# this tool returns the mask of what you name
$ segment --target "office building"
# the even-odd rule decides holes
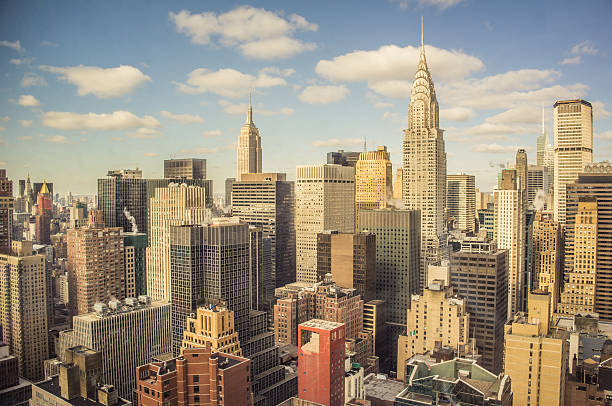
[[[549,189],[549,180],[548,173],[545,167],[542,166],[528,165],[527,192],[528,207],[533,207],[537,210],[541,210],[547,207],[546,205]],[[536,203],[536,196],[538,196],[538,200]]]
[[[515,169],[503,169],[501,175],[501,180],[498,188],[494,190],[494,239],[499,249],[508,249],[508,319],[512,318],[514,314],[522,309],[523,301],[522,293],[525,280],[525,246],[526,232],[523,191],[520,186],[521,182]]]
[[[324,164],[325,165],[298,166],[296,171],[295,210],[296,260],[296,267],[297,281],[312,283],[317,282],[317,246],[316,242],[317,234],[327,230],[337,230],[338,232],[351,233],[355,231],[354,220],[354,199],[355,191],[354,168],[344,166]]]
[[[250,269],[249,280],[249,305],[251,310],[268,312],[272,307],[274,300],[274,284],[272,254],[272,241],[270,237],[264,237],[264,233],[262,228],[249,225],[249,265]]]
[[[32,397],[32,383],[19,377],[19,364],[17,358],[9,353],[9,349],[8,345],[0,341],[0,404],[5,405],[24,406],[28,406]]]
[[[41,191],[43,189],[43,185],[45,185],[49,195],[52,201],[53,199],[53,183],[52,183],[44,181],[42,182],[34,182],[32,185],[32,190],[31,188],[32,196],[32,202],[37,203],[38,201],[38,195]]]
[[[433,280],[421,295],[412,295],[411,305],[407,312],[406,334],[399,336],[397,347],[397,379],[405,381],[406,375],[406,361],[416,354],[422,354],[440,347],[456,348],[465,355],[470,345],[469,333],[470,329],[470,315],[466,312],[465,300],[455,295],[452,289],[447,287],[443,281]]]
[[[379,146],[376,151],[365,152],[361,153],[355,167],[355,212],[357,219],[360,210],[375,209],[383,209],[387,207],[388,200],[391,199],[393,184],[392,166],[389,153],[386,146]]]
[[[570,275],[574,269],[583,265],[592,265],[594,252],[588,245],[583,245],[583,249],[577,249],[574,245],[579,244],[576,227],[579,223],[579,211],[580,201],[586,198],[595,198],[597,202],[596,264],[595,297],[595,310],[600,316],[601,320],[612,321],[612,252],[610,248],[612,244],[612,166],[608,161],[585,166],[584,173],[579,174],[576,182],[567,185],[567,220],[565,228],[565,274]],[[582,240],[582,244],[588,244],[586,240]],[[585,225],[590,230],[590,226]]]
[[[76,228],[86,226],[88,221],[87,205],[83,202],[77,201],[70,206],[70,219],[69,228]]]
[[[164,178],[169,179],[206,179],[206,159],[190,158],[184,158],[180,159],[174,159],[164,160]]]
[[[298,340],[299,344],[298,361],[298,395],[300,399],[316,402],[326,406],[340,406],[344,404],[344,362],[345,353],[344,324],[317,319],[313,319],[298,326]]]
[[[136,371],[137,379],[138,404],[144,406],[169,406],[180,405],[184,406],[209,405],[253,405],[252,385],[250,378],[250,360],[242,357],[220,352],[214,352],[207,346],[202,348],[192,349],[186,349],[182,355],[164,362],[153,362],[146,365],[139,366]]]
[[[476,230],[476,204],[475,175],[460,174],[446,175],[446,189],[447,197],[446,197],[449,219],[453,224],[455,229],[461,230],[473,234]]]
[[[149,204],[149,224],[148,233],[149,245],[146,251],[146,268],[147,294],[154,300],[170,300],[170,226],[177,226],[185,224],[205,224],[210,218],[210,212],[205,206],[206,193],[204,188],[194,186],[176,185],[157,188],[154,195]]]
[[[0,169],[0,253],[9,253],[11,248],[11,243],[12,225],[14,204],[12,180],[8,179],[5,169]]]
[[[244,173],[262,173],[262,156],[261,139],[258,129],[253,122],[253,116],[250,95],[246,123],[242,126],[240,135],[238,139],[237,158],[237,180],[240,181]]]
[[[17,242],[13,241],[11,254],[0,254],[0,323],[2,327],[2,340],[9,346],[9,352],[17,358],[19,369],[19,376],[31,381],[37,381],[44,378],[43,363],[48,357],[47,287],[45,269],[45,258],[41,255],[33,255],[32,241]]]
[[[553,220],[552,212],[547,212],[537,211],[535,215],[532,228],[532,240],[531,289],[551,293],[551,311],[555,311],[558,303],[562,280],[563,233],[559,223]]]
[[[564,400],[565,381],[568,360],[567,331],[550,327],[551,314],[550,303],[550,293],[531,292],[528,299],[528,313],[518,312],[504,327],[505,333],[504,372],[511,378],[515,404],[526,405],[562,405]]]
[[[83,346],[76,346],[66,350],[63,357],[65,362],[58,364],[58,374],[32,386],[31,406],[79,406],[83,405],[94,406],[131,406],[131,402],[118,396],[115,386],[102,384],[100,375],[103,363],[101,353]]]
[[[349,151],[339,150],[336,152],[327,152],[327,164],[355,167],[360,156],[360,152],[355,152]]]
[[[226,178],[225,181],[225,193],[224,206],[227,207],[231,208],[232,204],[232,192],[233,184],[236,180],[236,178]]]
[[[420,57],[413,85],[409,107],[408,129],[404,130],[403,151],[403,171],[402,200],[407,209],[420,210],[421,218],[421,254],[420,287],[425,285],[428,264],[435,264],[448,257],[446,242],[446,224],[444,211],[446,206],[446,157],[443,132],[439,127],[439,108],[432,78],[427,65],[422,31]]]
[[[566,186],[577,180],[579,174],[583,172],[586,165],[593,163],[593,116],[591,103],[579,99],[558,101],[554,105],[554,208],[555,220],[563,224],[566,224]]]
[[[124,243],[120,228],[97,228],[85,227],[67,229],[67,249],[68,259],[66,264],[68,273],[70,294],[69,303],[73,315],[84,314],[92,311],[94,304],[98,302],[105,302],[113,298],[121,299],[125,298],[125,282]]]
[[[489,204],[493,204],[492,198],[492,194],[490,193],[482,192],[477,188],[475,188],[476,202],[476,210],[478,211],[483,209],[487,209]]]
[[[171,352],[170,303],[162,301],[151,302],[149,297],[142,295],[139,299],[129,298],[124,301],[112,300],[108,304],[98,302],[94,307],[94,312],[73,317],[73,330],[60,333],[59,356],[62,361],[66,362],[61,349],[77,345],[87,347],[100,353],[102,358],[101,379],[104,383],[114,385],[120,398],[133,399],[133,391],[136,387],[136,368],[152,361],[153,357]]]
[[[286,181],[286,174],[278,173],[262,173],[260,174],[244,174],[241,181],[233,183],[231,189],[231,201],[232,215],[253,226],[262,228],[264,237],[269,237],[271,241],[271,250],[273,289],[295,281],[295,230],[294,223],[295,207],[294,182]]]
[[[128,232],[123,234],[125,257],[125,297],[136,297],[147,294],[146,277],[146,259],[147,235],[143,233]]]
[[[373,354],[379,358],[379,363],[384,367],[388,362],[389,354],[387,350],[386,334],[386,327],[387,307],[385,302],[381,300],[374,300],[364,303],[363,318],[363,331],[371,333],[373,346]]]
[[[47,245],[51,244],[50,237],[50,223],[53,216],[53,208],[52,197],[45,181],[42,185],[37,196],[37,206],[38,212],[36,216],[36,241],[40,244]]]
[[[507,318],[508,251],[497,248],[495,243],[487,239],[483,240],[476,238],[465,238],[461,243],[461,250],[451,253],[450,270],[450,284],[458,297],[465,299],[465,311],[470,314],[470,326],[469,335],[474,340],[478,352],[482,357],[480,363],[486,369],[494,373],[499,373],[502,369],[503,340],[504,328]]]
[[[357,294],[361,296],[364,301],[376,300],[376,236],[368,232],[352,233],[338,233],[334,231],[328,231],[317,235],[317,280],[323,280],[326,274],[331,274],[333,281],[341,287],[355,289]]]
[[[208,345],[213,352],[220,352],[242,356],[242,351],[238,335],[235,330],[234,321],[234,312],[223,307],[210,304],[207,306],[202,306],[197,308],[195,317],[187,317],[186,322],[186,327],[183,333],[182,345],[181,346],[182,350],[189,348],[202,348]]]
[[[394,205],[401,201],[402,199],[402,194],[403,172],[403,168],[401,167],[396,169],[395,177],[393,183],[393,190],[392,195],[393,203]]]
[[[416,359],[410,361],[407,366],[409,374],[406,378],[407,387],[395,398],[394,406],[434,405],[443,402],[450,404],[465,405],[513,406],[513,390],[515,386],[508,375],[504,374],[496,375],[477,364],[474,360],[457,358],[432,364]]]
[[[479,231],[484,230],[486,234],[487,239],[494,240],[494,235],[495,213],[493,207],[493,203],[490,203],[491,209],[481,209],[477,211],[479,227]]]

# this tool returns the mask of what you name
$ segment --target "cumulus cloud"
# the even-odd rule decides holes
[[[605,118],[612,116],[612,112],[607,111],[605,107],[606,107],[604,103],[600,101],[595,101],[591,103],[593,108],[593,115],[595,120],[597,120]]]
[[[375,101],[374,107],[378,109],[392,108],[394,103],[377,101],[376,103]]]
[[[0,46],[2,46],[11,48],[20,53],[24,51],[24,49],[22,48],[19,40],[12,42],[4,40],[1,40],[0,42]]]
[[[343,85],[311,85],[313,86],[308,86],[300,93],[298,97],[302,102],[310,104],[328,104],[338,102],[347,96],[351,92]]]
[[[440,10],[444,10],[448,8],[456,5],[462,2],[464,0],[395,0],[401,9],[408,9],[412,5],[423,8],[424,7],[435,7]]]
[[[325,140],[316,140],[312,142],[312,145],[316,147],[337,147],[350,146],[361,145],[363,144],[363,140],[356,138],[346,138],[344,139],[332,138]]]
[[[8,61],[12,64],[19,66],[20,65],[30,64],[34,59],[35,58],[13,58]]]
[[[18,120],[19,123],[24,127],[30,127],[32,125],[33,121],[29,120]]]
[[[121,96],[130,93],[136,88],[147,82],[151,82],[151,78],[143,73],[137,68],[127,65],[123,65],[113,68],[104,68],[93,66],[80,66],[66,67],[42,66],[38,67],[42,70],[57,74],[63,80],[77,86],[77,93],[82,96],[92,94],[99,98],[111,98]]]
[[[173,120],[178,121],[185,123],[200,123],[204,122],[204,119],[198,115],[186,114],[174,114],[170,112],[166,111],[160,111],[160,114],[164,117],[169,118]]]
[[[502,145],[493,143],[495,144],[477,144],[472,147],[472,150],[475,152],[487,153],[496,154],[504,154],[515,153],[520,148],[528,150],[531,148],[523,146]]]
[[[139,128],[138,130],[125,134],[127,137],[141,139],[148,139],[157,138],[161,136],[161,133],[157,130],[149,128]]]
[[[291,14],[286,18],[280,13],[270,11],[249,6],[242,6],[225,13],[219,14],[212,12],[193,14],[189,11],[183,10],[178,13],[170,12],[169,16],[171,21],[175,24],[177,31],[190,37],[193,43],[203,45],[213,45],[237,48],[244,56],[255,59],[278,59],[287,58],[304,51],[314,49],[317,45],[294,38],[297,31],[318,31],[318,25],[309,22],[303,17],[296,14]]]
[[[591,41],[586,40],[573,46],[572,47],[569,52],[573,56],[565,58],[559,62],[561,65],[574,64],[578,64],[582,63],[582,56],[586,55],[593,56],[598,54],[599,50],[595,47]]]
[[[582,62],[582,58],[579,54],[578,56],[571,57],[567,57],[562,60],[559,63],[562,65],[575,64],[579,64]]]
[[[208,138],[213,137],[217,137],[222,136],[222,131],[218,129],[217,130],[213,130],[207,131],[202,134],[203,136]]]
[[[41,86],[46,86],[47,84],[43,77],[37,74],[32,72],[27,72],[29,73],[25,73],[22,79],[21,84],[22,87]]]
[[[42,104],[32,95],[21,95],[19,98],[18,103],[19,105],[27,107],[34,107],[39,106]]]
[[[54,135],[50,136],[45,136],[44,140],[49,143],[62,144],[66,144],[70,143],[68,139],[64,136],[60,135]]]
[[[453,108],[440,109],[440,115],[441,119],[451,121],[463,122],[471,120],[475,116],[475,112],[472,109],[464,107],[451,107]]]
[[[213,71],[203,68],[199,68],[189,73],[186,83],[175,82],[179,91],[190,94],[213,93],[225,97],[232,98],[245,97],[253,87],[262,88],[278,86],[285,86],[287,83],[283,76],[282,72],[276,74],[268,68],[261,69],[257,77],[229,68],[225,68]]]
[[[156,128],[160,125],[158,120],[151,116],[147,116],[139,117],[128,111],[119,110],[109,114],[100,114],[92,113],[82,114],[70,112],[45,112],[43,115],[43,125],[62,130],[120,130],[136,128]]]

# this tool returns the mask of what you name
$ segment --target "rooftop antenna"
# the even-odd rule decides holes
[[[363,151],[363,152],[367,152],[367,149],[366,138],[364,135]]]

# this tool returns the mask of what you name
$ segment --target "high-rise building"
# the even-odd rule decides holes
[[[383,209],[387,207],[387,201],[392,197],[392,166],[389,153],[386,146],[379,146],[377,150],[361,153],[355,167],[355,211],[357,218],[360,210],[373,209]]]
[[[11,248],[11,240],[14,201],[13,194],[13,187],[12,180],[8,179],[5,169],[0,169],[0,253],[9,253]]]
[[[541,134],[537,137],[536,144],[536,165],[541,167],[545,166],[546,147],[548,146],[548,136],[545,130],[545,110],[543,105],[542,107],[542,123]]]
[[[559,223],[553,220],[553,216],[551,212],[546,212],[538,211],[535,215],[532,231],[532,239],[533,248],[531,272],[531,290],[538,290],[551,293],[551,311],[556,311],[561,287],[562,275],[563,233]]]
[[[593,162],[593,116],[591,103],[581,99],[557,101],[554,105],[554,206],[555,220],[563,224],[566,224],[566,187],[577,179],[579,173],[582,173],[586,165]]]
[[[185,158],[181,159],[174,159],[164,160],[164,178],[169,179],[206,179],[206,159],[190,158]]]
[[[504,325],[507,319],[508,283],[508,250],[497,249],[496,244],[486,239],[482,240],[477,238],[465,238],[461,243],[461,250],[451,253],[450,284],[458,297],[465,299],[465,311],[470,314],[470,328],[469,335],[474,340],[479,353],[482,357],[480,363],[488,370],[498,374],[502,369],[502,362]]]
[[[460,174],[446,175],[447,183],[446,188],[448,214],[450,218],[449,220],[454,221],[454,228],[465,231],[470,233],[474,233],[476,229],[476,204],[475,175]]]
[[[53,216],[53,210],[52,197],[45,181],[42,185],[37,196],[37,207],[38,211],[36,217],[36,241],[40,244],[47,245],[51,244],[50,237],[50,223]]]
[[[242,356],[242,351],[238,335],[235,330],[234,321],[234,312],[226,308],[209,304],[209,306],[204,306],[198,307],[196,312],[195,317],[187,317],[186,322],[186,327],[183,333],[183,338],[181,348],[183,350],[189,348],[202,348],[208,346],[215,352],[222,352]]]
[[[298,326],[298,395],[300,399],[318,403],[327,406],[339,406],[344,405],[344,361],[345,353],[344,324],[317,319],[313,319]]]
[[[251,99],[249,95],[249,103],[246,122],[242,127],[238,141],[237,156],[237,177],[238,181],[242,180],[242,175],[245,173],[262,173],[262,156],[261,139],[258,129],[253,122]]]
[[[528,206],[532,206],[539,210],[546,208],[547,196],[549,189],[549,180],[547,171],[545,167],[542,166],[528,165],[527,192]],[[538,201],[536,201],[536,197],[539,192]]]
[[[475,190],[476,210],[479,211],[477,210],[487,209],[489,203],[492,203],[491,197],[492,197],[490,193],[480,192],[479,188],[475,188]]]
[[[13,242],[12,244],[12,252],[8,254],[0,254],[0,323],[2,327],[2,341],[8,344],[10,353],[17,357],[19,369],[19,375],[31,381],[37,381],[44,378],[43,363],[48,357],[47,290],[45,272],[45,258],[41,255],[33,255],[32,241]]]
[[[9,353],[9,347],[6,343],[0,342],[0,404],[6,405],[23,406],[29,406],[32,395],[32,386],[30,382],[19,377],[19,365],[17,357]]]
[[[355,289],[365,302],[376,299],[376,236],[368,232],[352,233],[337,233],[335,230],[317,234],[317,280],[323,280],[326,274],[332,274],[332,280],[341,287]]]
[[[368,231],[376,236],[376,298],[384,301],[386,305],[386,350],[390,357],[391,366],[384,362],[382,366],[385,371],[388,367],[394,371],[396,367],[396,347],[399,334],[405,330],[406,322],[406,310],[410,305],[410,297],[419,292],[421,228],[420,223],[421,217],[418,210],[407,210],[385,209],[381,210],[363,211],[359,219],[359,232]]]
[[[463,353],[469,348],[470,314],[467,313],[465,304],[466,300],[461,299],[454,294],[453,290],[445,285],[443,281],[432,280],[422,295],[413,295],[411,299],[411,305],[407,312],[406,335],[400,335],[397,346],[397,379],[404,381],[406,373],[406,361],[416,354],[422,354],[440,347],[458,348]]]
[[[327,152],[327,164],[331,164],[344,166],[348,166],[355,167],[357,162],[359,158],[360,152],[355,152],[349,151],[339,150],[336,152]]]
[[[596,266],[595,295],[595,312],[599,313],[601,320],[612,321],[612,248],[612,196],[612,165],[606,161],[600,163],[592,164],[586,166],[583,173],[579,174],[576,182],[567,185],[567,220],[565,230],[565,274],[569,275],[581,265],[586,269],[585,265],[589,265],[587,261],[593,262],[593,249],[587,246],[587,241],[582,240],[583,247],[587,250],[576,249],[580,230],[575,228],[581,223],[578,214],[581,200],[595,197],[597,204]]]
[[[41,191],[43,187],[44,184],[52,201],[53,197],[53,183],[44,181],[42,182],[35,182],[31,185],[33,185],[32,192],[32,201],[35,203],[39,202],[38,201],[38,195]]]
[[[236,180],[236,178],[226,178],[225,181],[225,196],[224,203],[225,207],[231,207],[232,203],[232,192],[233,184]]]
[[[354,232],[354,210],[355,206],[354,199],[355,191],[354,168],[336,165],[322,164],[324,165],[298,166],[296,173],[295,206],[296,264],[297,281],[312,283],[317,282],[317,249],[316,238],[317,234],[327,230],[349,233]]]
[[[264,237],[270,237],[271,243],[272,277],[273,289],[295,281],[295,240],[294,213],[295,207],[294,182],[286,181],[286,174],[280,173],[263,173],[259,174],[244,174],[241,181],[233,183],[231,195],[232,214],[250,225],[262,228]]]
[[[394,178],[393,185],[393,195],[392,193],[393,200],[396,200],[401,201],[402,197],[403,172],[404,171],[402,167],[396,169],[395,180]]]
[[[213,352],[210,347],[206,346],[202,348],[186,349],[181,356],[162,362],[154,362],[140,366],[136,369],[137,383],[138,404],[144,406],[160,406],[241,405],[253,405],[252,383],[250,377],[251,361],[246,358],[221,352]]]
[[[446,156],[442,130],[439,127],[439,108],[435,93],[434,84],[426,62],[423,34],[421,29],[421,43],[420,58],[414,80],[409,108],[408,129],[404,130],[403,151],[403,171],[402,200],[407,209],[420,209],[421,219],[421,262],[420,285],[424,287],[426,279],[427,264],[438,263],[448,256],[446,244],[446,225],[444,212],[446,205]]]
[[[143,233],[126,232],[128,233],[123,233],[123,237],[125,254],[125,297],[136,297],[147,294],[146,277],[146,259],[147,235]]]
[[[481,209],[477,211],[479,227],[479,231],[484,230],[488,239],[493,240],[494,236],[495,213],[493,208],[494,204],[492,203],[490,204],[491,208],[489,209]]]
[[[374,355],[378,357],[380,364],[383,368],[387,364],[389,355],[387,349],[386,334],[387,307],[385,301],[377,299],[364,303],[363,318],[363,330],[372,334],[372,338],[374,351]]]
[[[205,206],[206,194],[204,188],[194,186],[172,185],[167,187],[160,187],[155,190],[155,195],[149,202],[149,223],[148,234],[149,244],[146,255],[146,268],[147,294],[154,300],[170,300],[170,226],[176,226],[186,224],[205,224],[210,218],[210,212]]]
[[[69,282],[69,302],[73,315],[84,314],[92,311],[95,303],[108,301],[112,298],[121,299],[125,298],[125,282],[124,243],[120,228],[98,228],[84,227],[67,229],[67,252],[68,256],[67,267]]]
[[[129,298],[124,301],[112,300],[107,304],[97,303],[94,307],[94,312],[73,317],[73,330],[60,333],[59,345],[60,351],[58,355],[62,361],[66,361],[60,349],[78,345],[84,346],[101,353],[102,357],[101,381],[114,386],[121,398],[133,399],[133,391],[136,387],[136,368],[149,362],[156,356],[169,353],[171,349],[170,304],[164,301],[151,302],[149,297],[142,295],[139,299]]]
[[[525,221],[523,191],[520,187],[520,181],[517,177],[517,171],[513,169],[503,169],[500,184],[494,191],[494,239],[499,249],[509,250],[508,267],[508,319],[512,318],[514,314],[522,309],[523,301],[522,297],[525,274],[525,236],[526,230]]]
[[[571,244],[566,251],[568,255],[568,266],[564,275],[565,281],[560,304],[558,309],[560,313],[572,315],[579,313],[596,311],[596,302],[597,280],[601,280],[603,275],[598,275],[598,237],[599,233],[598,226],[599,215],[598,210],[598,202],[596,197],[584,197],[579,199],[577,209],[572,219],[573,231],[571,235]]]
[[[515,404],[530,406],[535,405],[563,405],[567,364],[568,360],[567,331],[550,327],[551,314],[549,293],[533,292],[529,294],[528,313],[519,312],[504,326],[505,334],[504,372],[511,378]]]

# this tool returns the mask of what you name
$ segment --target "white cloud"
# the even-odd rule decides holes
[[[151,152],[147,152],[143,154],[146,157],[156,157],[160,155],[159,153]]]
[[[207,131],[202,134],[203,136],[208,138],[211,137],[217,137],[222,136],[222,131],[218,129],[217,130],[213,130]]]
[[[387,111],[383,113],[383,120],[389,120],[398,122],[403,120],[405,116],[401,114],[398,112],[393,112]]]
[[[612,140],[612,131],[610,130],[599,133],[594,135],[595,138],[603,140]]]
[[[485,122],[495,124],[537,124],[541,123],[541,110],[536,108],[532,105],[522,105],[507,110],[503,112],[487,118],[486,117]]]
[[[31,136],[16,136],[17,140],[21,140],[23,141],[28,140],[32,140],[33,137]]]
[[[175,24],[177,31],[190,37],[193,43],[203,45],[210,44],[238,48],[244,56],[255,59],[276,59],[287,58],[304,51],[312,49],[317,46],[312,43],[306,43],[294,37],[296,31],[317,31],[318,26],[307,21],[304,17],[295,14],[289,15],[287,19],[280,13],[265,10],[248,6],[242,6],[222,14],[211,12],[196,14],[183,10],[178,13],[169,12],[170,20]]]
[[[225,68],[213,71],[203,68],[199,68],[189,73],[186,83],[181,83],[175,82],[179,91],[191,94],[196,94],[210,92],[224,97],[235,98],[246,96],[253,87],[261,88],[277,86],[284,86],[288,83],[282,76],[282,72],[279,72],[281,76],[274,76],[272,71],[268,67],[260,70],[257,77],[229,68]]]
[[[571,57],[567,57],[563,59],[563,60],[559,62],[562,65],[575,64],[579,64],[582,62],[582,58],[579,54],[578,56]]]
[[[219,100],[219,105],[222,106],[224,111],[229,114],[234,115],[244,115],[246,116],[248,108],[248,103],[241,103],[235,104],[229,101],[225,100]],[[279,111],[274,111],[270,110],[257,106],[256,105],[253,109],[254,116],[260,115],[265,116],[273,116],[279,114],[287,115],[291,115],[295,112],[292,108],[286,107],[281,108]]]
[[[13,58],[8,61],[12,64],[17,65],[29,64],[35,59],[33,58]]]
[[[19,105],[27,107],[31,107],[40,106],[41,104],[34,96],[30,95],[21,95],[18,101]]]
[[[311,85],[313,86],[308,86],[300,93],[298,97],[302,102],[310,104],[328,104],[338,102],[348,95],[351,92],[343,85],[328,85],[324,86],[318,85]]]
[[[464,107],[451,107],[453,108],[440,109],[440,118],[444,120],[462,122],[468,121],[475,117],[475,113],[472,109]]]
[[[0,121],[7,122],[11,119],[10,118],[9,116],[2,116],[4,117],[0,117]]]
[[[17,51],[17,52],[21,52],[25,50],[22,48],[19,40],[12,42],[4,40],[3,40],[1,41],[0,42],[0,46],[8,47],[13,49]]]
[[[416,6],[421,8],[426,7],[435,7],[440,10],[444,10],[448,8],[456,5],[460,3],[465,0],[413,0],[415,1],[407,0],[395,0],[401,9],[408,9],[414,2]]]
[[[53,47],[57,47],[60,45],[54,42],[44,40],[44,41],[41,42],[41,45],[46,46]]]
[[[519,148],[523,148],[529,150],[530,148],[522,146],[503,145],[495,144],[477,144],[472,147],[473,152],[478,152],[496,154],[506,154],[515,153]]]
[[[587,40],[575,45],[571,48],[570,53],[574,55],[597,55],[599,52],[599,50],[595,48],[591,41]]]
[[[316,140],[312,142],[312,145],[316,147],[337,147],[350,146],[361,145],[363,144],[363,140],[356,138],[346,138],[344,139],[332,138],[325,140]]]
[[[160,114],[164,117],[168,118],[185,123],[200,123],[204,122],[204,119],[198,115],[186,114],[174,114],[170,112],[166,111],[160,111]]]
[[[19,123],[24,127],[30,127],[32,125],[33,121],[29,120],[18,120]]]
[[[189,149],[184,149],[180,150],[181,153],[186,154],[209,154],[227,151],[235,150],[237,146],[237,142],[231,142],[233,143],[218,147],[196,147]]]
[[[37,74],[32,72],[27,72],[29,73],[25,73],[22,79],[21,84],[22,87],[41,86],[46,86],[47,84],[43,77]]]
[[[128,137],[133,138],[144,139],[148,139],[157,138],[161,136],[161,133],[157,130],[149,128],[140,128],[136,130],[136,131],[125,134]]]
[[[92,94],[99,98],[109,98],[121,96],[130,93],[137,87],[147,82],[151,82],[151,78],[133,66],[123,65],[113,68],[104,68],[93,66],[80,66],[66,67],[40,66],[40,69],[46,71],[60,75],[60,79],[77,86],[77,93],[82,96]]]
[[[612,116],[612,112],[607,111],[603,102],[599,101],[595,101],[591,103],[593,108],[593,115],[595,120],[597,120]]]
[[[44,139],[46,142],[60,144],[66,144],[70,143],[66,137],[61,135],[54,135],[52,136],[46,136]]]
[[[128,111],[119,110],[109,114],[97,114],[95,113],[81,114],[70,112],[45,112],[43,115],[43,124],[48,127],[64,130],[120,130],[143,127],[146,128],[156,128],[160,125],[158,120],[151,116],[147,116],[139,117]]]
[[[393,107],[393,103],[387,102],[382,102],[378,101],[374,103],[375,108],[380,109],[391,108]]]

